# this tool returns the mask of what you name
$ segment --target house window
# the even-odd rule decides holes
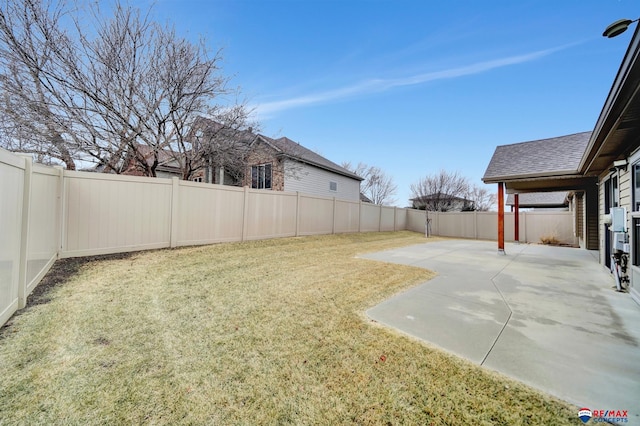
[[[330,191],[335,191],[333,192],[337,191],[337,182],[329,182],[329,187]]]
[[[632,222],[633,227],[631,231],[633,233],[632,238],[633,247],[632,250],[632,264],[636,266],[640,266],[640,218],[634,218]]]
[[[271,163],[260,165],[252,166],[251,170],[252,184],[252,188],[257,189],[272,189],[272,167]]]
[[[640,162],[637,163],[633,164],[632,169],[632,177],[633,183],[632,181],[633,200],[632,211],[640,211]]]
[[[619,201],[618,185],[618,181],[617,176],[611,176],[605,183],[605,214],[609,214],[611,208],[619,206],[618,199]]]

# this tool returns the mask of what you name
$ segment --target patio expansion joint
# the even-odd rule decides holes
[[[480,363],[483,366],[489,356],[502,335],[513,315],[513,311],[510,306],[504,295],[499,288],[495,281],[496,278],[503,273],[503,271],[523,252],[521,251],[515,255],[513,259],[506,264],[491,278],[491,282],[494,287],[502,299],[508,310],[509,314],[507,318],[500,331],[494,340],[492,344]]]

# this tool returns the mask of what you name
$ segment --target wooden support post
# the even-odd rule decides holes
[[[499,182],[498,185],[498,250],[499,254],[505,254],[504,247],[504,200],[504,186],[502,182]]]
[[[516,243],[519,243],[519,194],[515,193],[517,194],[514,194],[514,239]]]

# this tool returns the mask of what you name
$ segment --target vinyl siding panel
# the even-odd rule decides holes
[[[353,201],[359,201],[360,183],[358,180],[327,171],[314,166],[290,160],[286,160],[284,163],[285,176],[284,191],[298,192],[315,195]],[[338,188],[334,191],[330,190],[330,182],[335,182]]]

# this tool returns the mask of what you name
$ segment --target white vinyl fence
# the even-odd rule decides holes
[[[408,230],[425,232],[425,212],[303,194],[250,189],[182,181],[175,179],[149,178],[69,171],[32,164],[31,157],[16,155],[0,149],[0,326],[6,322],[16,310],[25,306],[27,297],[58,258],[106,254],[159,248],[320,234]],[[497,213],[430,213],[432,235],[497,240]],[[543,235],[554,233],[560,241],[573,238],[571,213],[526,213],[521,217],[521,241],[537,242]],[[513,217],[506,216],[506,240],[513,239]]]
[[[428,212],[428,217],[430,221],[430,235],[447,237],[488,240],[497,240],[497,212]],[[519,213],[519,242],[526,243],[539,243],[544,238],[552,237],[562,244],[571,245],[577,245],[577,238],[574,231],[574,213],[569,211],[531,211]],[[406,229],[417,232],[425,232],[426,215],[424,211],[408,210]],[[515,241],[515,213],[505,213],[505,241]]]

